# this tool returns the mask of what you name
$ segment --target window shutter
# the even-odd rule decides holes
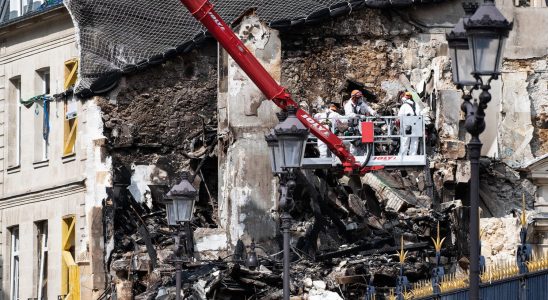
[[[71,86],[75,85],[77,79],[78,61],[77,59],[71,59],[73,60],[66,61],[65,64],[64,89],[66,90],[70,88]]]

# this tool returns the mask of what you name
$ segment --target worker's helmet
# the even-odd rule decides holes
[[[412,93],[410,92],[405,92],[404,95],[405,98],[412,99]]]
[[[362,92],[358,90],[354,90],[351,92],[351,96],[353,97],[355,96],[357,97],[362,96]]]

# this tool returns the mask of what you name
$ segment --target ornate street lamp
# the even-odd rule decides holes
[[[189,181],[189,172],[183,172],[181,182],[173,187],[166,195],[164,202],[166,205],[166,210],[168,222],[169,225],[177,225],[183,222],[187,222],[191,221],[193,212],[194,204],[198,195],[197,191]]]
[[[309,133],[309,129],[304,126],[297,117],[296,114],[297,109],[291,105],[287,110],[287,118],[282,122],[277,125],[274,129],[275,134],[278,139],[279,146],[281,149],[282,159],[281,168],[297,168],[301,167],[303,156],[304,158],[305,146]]]
[[[466,114],[465,127],[471,138],[467,146],[471,169],[470,188],[470,263],[469,282],[470,286],[469,299],[479,300],[480,266],[479,203],[479,163],[482,145],[479,136],[485,129],[485,110],[491,99],[490,88],[491,79],[497,79],[500,74],[500,69],[505,40],[512,27],[512,23],[508,22],[496,7],[493,0],[485,0],[472,16],[466,17],[462,20],[468,41],[468,54],[465,50],[462,31],[459,23],[448,36],[448,42],[452,53],[454,82],[463,92],[463,103],[461,108]],[[477,89],[480,85],[482,90],[478,101],[471,102],[472,98],[471,91],[466,92],[463,86],[473,86],[472,89]],[[473,75],[477,82],[471,81],[469,74]],[[465,6],[465,11],[473,8]],[[470,67],[470,57],[472,57],[472,67]]]
[[[279,174],[283,172],[282,167],[281,168],[283,157],[282,159],[283,154],[281,153],[281,149],[279,145],[278,139],[274,132],[274,130],[272,130],[270,134],[264,136],[267,143],[267,145],[269,149],[269,154],[271,165],[272,173],[275,174]]]
[[[166,195],[163,202],[166,206],[166,211],[168,224],[178,226],[184,223],[187,227],[192,219],[193,211],[195,202],[197,199],[198,193],[189,180],[189,172],[183,172],[181,182],[173,187],[171,189]],[[180,300],[182,267],[183,261],[179,254],[180,250],[180,236],[178,231],[174,236],[175,242],[176,254],[177,258],[173,262],[176,267],[176,300]],[[189,248],[190,230],[186,230],[187,249]]]
[[[474,86],[478,84],[473,74],[473,56],[471,50],[470,52],[468,37],[463,23],[469,19],[478,7],[478,5],[474,3],[462,3],[466,14],[464,17],[460,19],[456,25],[449,34],[446,35],[447,40],[450,51],[450,55],[452,64],[453,78],[453,83],[462,89],[466,86]]]
[[[280,185],[279,189],[280,193],[279,207],[281,223],[280,227],[283,233],[283,300],[290,300],[289,274],[290,256],[290,239],[291,217],[290,212],[293,207],[293,191],[296,185],[294,171],[301,166],[309,131],[296,117],[296,108],[292,106],[287,108],[287,114],[279,114],[280,123],[274,129],[270,134],[265,136],[269,150],[272,172],[280,177]]]
[[[468,36],[470,48],[472,50],[474,71],[473,72],[474,76],[489,77],[496,79],[500,74],[500,69],[502,62],[502,53],[504,49],[505,41],[513,27],[512,23],[508,21],[496,7],[493,0],[485,0],[484,2],[471,17],[464,22],[464,26]]]

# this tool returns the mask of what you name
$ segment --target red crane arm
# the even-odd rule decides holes
[[[361,169],[355,158],[345,147],[342,140],[328,129],[324,127],[305,111],[299,108],[298,104],[294,101],[284,87],[280,86],[270,75],[250,51],[246,47],[219,15],[215,11],[212,4],[207,0],[180,0],[197,20],[203,24],[214,38],[215,38],[256,85],[268,99],[272,100],[279,107],[284,110],[289,106],[293,106],[297,108],[297,116],[304,125],[309,128],[312,134],[325,143],[328,147],[342,162],[345,172],[367,171],[369,169]]]

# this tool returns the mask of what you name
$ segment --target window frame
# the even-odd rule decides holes
[[[39,81],[38,87],[40,95],[51,95],[51,75],[50,68],[46,67],[36,71]],[[42,145],[41,146],[41,156],[39,157],[35,156],[35,163],[44,162],[49,160],[49,142],[42,137],[41,140]],[[42,115],[41,125],[42,133],[44,129],[42,124],[44,123],[43,118],[46,116]],[[42,113],[44,112],[43,103],[41,107]],[[37,128],[35,125],[35,130]],[[48,112],[49,115],[49,109]]]
[[[22,138],[21,134],[22,120],[22,106],[21,102],[22,96],[22,80],[20,75],[10,77],[9,82],[8,105],[8,118],[9,122],[14,121],[15,123],[15,130],[12,131],[8,125],[8,147],[15,147],[12,154],[8,150],[8,170],[20,168],[22,159],[22,151],[21,142]],[[14,141],[10,136],[15,134]],[[15,103],[9,103],[15,100]],[[11,142],[15,143],[12,145],[9,143]],[[15,114],[15,116],[10,115]],[[14,157],[10,156],[14,155]]]
[[[78,101],[74,98],[64,100],[64,127],[63,150],[63,157],[74,155],[76,152],[76,143],[78,127]],[[74,113],[71,112],[74,111]]]
[[[20,257],[19,253],[20,247],[20,234],[19,226],[13,226],[8,229],[10,233],[10,272],[9,276],[10,284],[10,291],[9,300],[19,300],[20,276]]]
[[[38,258],[36,266],[37,266],[37,275],[36,282],[37,300],[47,300],[47,283],[48,275],[47,277],[48,261],[48,253],[49,235],[48,222],[49,221],[45,220],[35,222],[36,229],[36,233],[37,257]]]

